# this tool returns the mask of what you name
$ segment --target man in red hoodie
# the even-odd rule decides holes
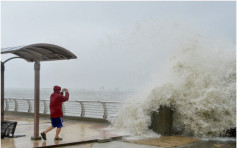
[[[63,139],[58,136],[60,132],[62,127],[63,127],[63,122],[62,118],[63,116],[62,107],[62,103],[68,101],[69,99],[69,93],[67,89],[63,89],[61,93],[61,87],[57,86],[54,86],[53,90],[54,90],[50,97],[50,113],[51,125],[53,126],[48,127],[46,130],[41,133],[42,138],[45,140],[46,140],[46,136],[47,132],[48,132],[57,127],[56,132],[55,139],[53,140],[61,140]],[[65,96],[63,96],[63,92],[65,92]]]

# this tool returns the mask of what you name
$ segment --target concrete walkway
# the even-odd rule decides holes
[[[54,129],[48,133],[47,134],[47,140],[31,140],[31,136],[33,136],[33,118],[29,116],[17,115],[6,115],[5,120],[18,122],[17,125],[15,132],[15,135],[27,135],[23,137],[13,138],[7,138],[1,139],[1,146],[5,148],[10,148],[17,147],[22,148],[22,147],[26,148],[35,147],[42,147],[59,146],[63,146],[75,144],[86,143],[91,142],[89,143],[100,141],[102,142],[110,140],[109,141],[113,140],[117,138],[122,138],[120,137],[124,134],[120,134],[118,130],[110,128],[108,128],[109,124],[106,123],[90,122],[74,120],[64,120],[64,127],[63,127],[59,136],[63,138],[63,140],[61,141],[54,141],[54,137],[55,135],[56,129]],[[39,126],[40,132],[44,131],[45,129],[51,125],[48,118],[40,118],[40,124]],[[86,144],[86,147],[90,146],[90,144]]]
[[[32,116],[14,115],[6,115],[4,120],[9,120],[18,122],[15,133],[15,135],[27,135],[23,137],[13,138],[7,138],[1,139],[1,148],[21,148],[44,147],[54,147],[59,146],[65,148],[162,148],[160,147],[125,142],[120,138],[123,136],[128,136],[115,129],[109,128],[109,124],[107,123],[94,122],[75,120],[70,120],[64,119],[64,126],[61,131],[60,136],[64,139],[61,141],[54,141],[55,129],[54,129],[47,134],[47,140],[31,140],[31,136],[33,135],[33,120]],[[205,147],[212,148],[236,148],[236,140],[232,140],[230,141],[226,140],[222,141],[214,140],[201,140],[197,142],[180,146],[177,148],[187,148],[185,147],[194,148],[207,148]],[[50,124],[49,119],[45,118],[40,118],[40,123],[39,127],[41,132],[47,128]]]

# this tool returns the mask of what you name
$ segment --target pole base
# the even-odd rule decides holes
[[[40,135],[39,137],[36,137],[32,136],[31,139],[32,140],[41,140],[41,139]]]

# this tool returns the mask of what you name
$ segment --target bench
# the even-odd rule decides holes
[[[9,137],[13,138],[14,137],[14,133],[16,128],[17,122],[11,121],[1,121],[1,139],[5,137]]]

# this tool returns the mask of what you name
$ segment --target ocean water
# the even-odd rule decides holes
[[[73,89],[69,89],[70,96],[70,100],[80,100],[99,101],[111,101],[122,102],[128,98],[130,98],[135,92],[136,91],[109,90],[87,90]],[[18,88],[6,88],[5,91],[5,98],[14,98],[23,99],[21,98],[28,99],[33,99],[34,97],[34,89]],[[51,93],[52,95],[53,89],[51,88],[41,88],[40,91],[40,99],[43,100],[49,100],[50,98]]]
[[[151,123],[151,112],[159,110],[160,105],[165,105],[171,107],[174,111],[174,115],[173,124],[175,129],[182,131],[183,135],[199,137],[218,137],[228,129],[231,127],[236,127],[236,57],[235,44],[227,41],[225,39],[219,40],[213,37],[209,38],[189,33],[183,28],[169,28],[165,31],[159,30],[156,35],[153,36],[153,40],[159,42],[166,33],[172,32],[173,36],[165,42],[160,42],[160,46],[153,47],[155,50],[164,47],[164,44],[174,44],[173,52],[170,56],[168,63],[164,63],[166,66],[162,72],[157,74],[157,79],[159,79],[155,85],[152,85],[147,93],[136,100],[132,99],[128,99],[123,107],[119,112],[116,118],[112,122],[114,127],[124,130],[135,136],[158,136],[148,128]],[[145,26],[143,29],[141,26],[140,30],[149,34],[149,29]],[[153,27],[150,32],[154,34],[155,29]],[[174,38],[177,42],[172,42]]]

